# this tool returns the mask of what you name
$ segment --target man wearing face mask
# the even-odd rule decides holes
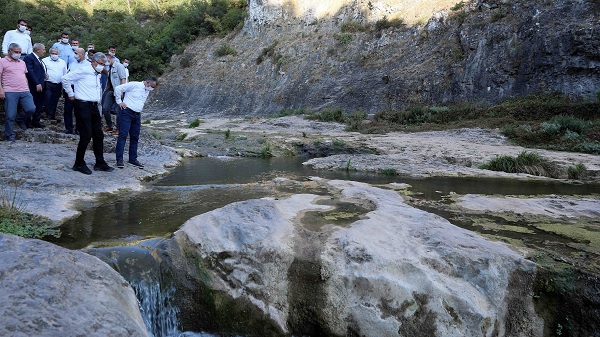
[[[45,82],[47,78],[46,65],[42,62],[42,58],[44,55],[46,50],[44,45],[40,43],[35,43],[33,47],[33,53],[27,55],[24,59],[27,69],[27,77],[30,91],[33,97],[36,108],[31,120],[26,123],[27,127],[40,128],[46,127],[40,122],[41,114],[41,110],[43,105],[45,93]]]
[[[59,58],[59,52],[57,48],[50,48],[49,52],[50,56],[43,59],[42,61],[46,65],[47,75],[44,102],[46,115],[49,120],[58,120],[56,117],[56,111],[58,102],[62,93],[62,86],[61,79],[67,72],[67,65],[63,60]]]
[[[73,104],[69,98],[68,100],[68,95],[64,92],[65,99],[64,110],[64,116],[65,134],[78,134],[78,127],[76,119],[75,121],[75,130],[73,123],[74,120],[73,115]],[[68,66],[68,71],[74,71],[78,68],[88,66],[91,62],[86,58],[86,54],[84,48],[77,48],[74,52],[75,61],[71,62]]]
[[[19,19],[17,22],[17,29],[7,31],[4,36],[2,44],[2,52],[4,56],[9,55],[8,48],[11,43],[15,43],[21,47],[21,53],[22,51],[21,59],[23,59],[25,55],[29,54],[33,52],[32,42],[30,37],[27,33],[27,21],[23,19]]]
[[[123,63],[122,63],[125,68],[126,73],[126,77],[125,81],[126,83],[129,82],[129,71],[128,67],[130,63],[130,60],[128,58],[124,58]]]
[[[53,44],[52,48],[57,48],[59,51],[59,56],[67,65],[67,67],[70,63],[74,61],[74,52],[72,47],[69,43],[69,33],[65,32],[64,31],[61,35],[60,41]]]
[[[93,141],[93,149],[96,161],[94,168],[95,171],[101,171],[110,172],[115,170],[107,164],[103,156],[103,141],[104,135],[101,128],[101,118],[98,106],[101,100],[102,93],[100,83],[100,75],[107,61],[106,56],[102,53],[96,53],[93,58],[92,62],[88,65],[84,65],[68,73],[62,77],[62,85],[70,100],[74,103],[75,115],[79,131],[80,137],[76,153],[76,157],[73,170],[89,175],[93,172],[88,168],[84,159],[86,150],[90,141]],[[71,84],[75,85],[73,91]]]
[[[123,160],[125,143],[129,134],[129,144],[128,163],[143,170],[144,166],[137,160],[137,152],[139,136],[141,128],[141,112],[149,94],[158,84],[156,78],[152,77],[143,82],[137,82],[135,81],[120,85],[116,87],[114,92],[116,101],[120,108],[118,113],[119,127],[119,133],[116,148],[116,159],[118,168],[123,168],[124,164]]]
[[[104,70],[101,79],[102,90],[104,91],[107,85],[108,81],[108,79],[109,65],[107,65]],[[107,55],[111,55],[117,62],[121,62],[120,61],[116,56],[116,46],[112,45],[108,47]]]
[[[27,69],[25,63],[20,58],[22,50],[18,44],[12,43],[8,46],[8,55],[0,60],[0,100],[4,100],[5,118],[5,131],[6,139],[11,142],[15,142],[16,136],[12,126],[15,122],[22,130],[26,129],[25,123],[35,111],[35,105],[27,83],[27,76],[26,78]],[[17,114],[17,109],[20,104],[25,112]]]
[[[119,85],[125,83],[126,77],[125,67],[122,64],[115,60],[115,57],[109,54],[107,57],[109,68],[108,79],[106,87],[103,92],[102,101],[102,111],[107,126],[102,130],[106,132],[113,131],[118,131],[113,129],[113,125],[111,111],[116,111],[116,106],[114,92],[114,88]]]

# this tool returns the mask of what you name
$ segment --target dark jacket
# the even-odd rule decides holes
[[[46,77],[46,71],[44,66],[37,58],[35,54],[31,53],[24,57],[24,62],[25,62],[28,73],[26,74],[27,76],[30,92],[35,93],[36,91],[36,85],[41,84],[44,88]]]

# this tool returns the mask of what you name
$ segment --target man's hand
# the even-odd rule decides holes
[[[70,96],[69,99],[69,100],[73,102],[75,99],[75,97],[74,96]]]
[[[36,91],[38,92],[42,92],[43,90],[43,88],[41,84],[37,84],[39,85],[36,85]]]
[[[127,107],[127,105],[123,102],[121,103],[119,103],[119,107],[122,109],[126,109]]]
[[[0,91],[0,100],[4,100],[5,98],[5,93],[2,91]]]

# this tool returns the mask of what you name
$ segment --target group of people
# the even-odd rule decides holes
[[[60,97],[64,97],[63,119],[66,134],[79,134],[79,138],[73,170],[86,174],[92,174],[84,159],[87,146],[92,140],[95,159],[94,170],[110,172],[114,170],[104,159],[103,150],[104,131],[117,136],[116,155],[116,165],[120,168],[124,167],[124,151],[126,140],[129,135],[129,158],[128,163],[139,168],[144,168],[137,158],[137,150],[141,124],[141,112],[149,93],[159,84],[153,76],[142,82],[129,82],[128,59],[124,59],[122,64],[116,55],[116,46],[109,46],[108,53],[96,52],[93,44],[87,44],[87,51],[79,46],[79,41],[75,39],[70,40],[68,32],[63,32],[60,38],[49,50],[49,56],[44,58],[46,47],[41,43],[32,43],[30,35],[31,28],[24,19],[19,19],[15,30],[6,31],[2,44],[2,52],[4,57],[0,59],[0,100],[4,100],[5,116],[5,131],[6,141],[16,142],[15,122],[19,132],[31,128],[41,128],[45,127],[41,120],[42,108],[44,108],[47,119],[58,121],[57,108]],[[112,114],[116,114],[116,128],[112,118]],[[102,117],[106,126],[102,127]]]

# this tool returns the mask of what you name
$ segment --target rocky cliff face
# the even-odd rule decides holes
[[[510,97],[545,92],[560,92],[573,97],[593,97],[600,87],[600,2],[591,0],[528,1],[488,0],[471,1],[458,6],[454,1],[400,0],[375,1],[349,0],[329,1],[249,0],[249,16],[241,30],[225,38],[201,38],[187,48],[184,54],[173,58],[172,71],[164,75],[150,108],[194,112],[197,116],[215,114],[266,115],[285,109],[307,109],[340,108],[348,112],[359,110],[372,113],[386,109],[399,109],[415,103],[440,104],[457,101],[494,102]],[[230,46],[236,55],[217,56],[216,51],[225,45]],[[402,25],[392,19],[402,19]]]

